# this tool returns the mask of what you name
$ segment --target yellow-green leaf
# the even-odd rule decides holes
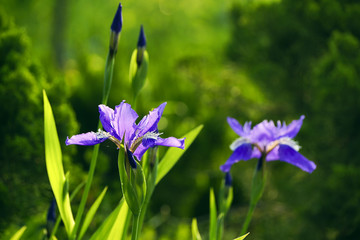
[[[196,218],[193,218],[192,223],[192,240],[202,240],[201,236],[199,232]]]
[[[190,146],[192,143],[196,138],[202,129],[204,125],[200,125],[183,136],[184,137],[186,138],[185,142],[185,146],[184,150],[177,148],[171,147],[173,148],[169,148],[160,162],[158,166],[158,172],[156,182],[156,184],[167,174],[180,158]]]
[[[244,235],[233,240],[241,240],[246,239],[244,238],[250,234],[251,233],[248,233]]]
[[[90,240],[103,240],[122,239],[123,234],[126,227],[127,219],[130,215],[128,214],[129,208],[124,199],[123,197],[119,204],[107,218],[103,223],[93,235]]]
[[[25,231],[27,227],[25,226],[24,226],[18,230],[11,238],[10,240],[19,240]]]
[[[80,231],[78,239],[81,240],[84,235],[93,218],[96,213],[96,212],[102,201],[104,196],[105,196],[107,189],[107,187],[105,187],[101,194],[100,194],[91,207],[88,212],[84,220],[84,222]]]
[[[44,126],[45,148],[46,166],[49,179],[52,190],[56,199],[57,204],[60,214],[65,226],[66,232],[70,235],[75,224],[70,204],[70,200],[69,195],[67,189],[66,179],[64,173],[62,161],[62,154],[59,141],[54,118],[51,106],[47,97],[45,90],[43,91],[44,109]]]
[[[210,192],[210,222],[209,235],[209,239],[212,240],[216,240],[217,236],[217,213],[215,197],[213,189],[211,187]]]

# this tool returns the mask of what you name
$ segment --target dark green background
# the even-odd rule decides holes
[[[263,198],[256,209],[250,228],[250,239],[356,239],[360,237],[360,154],[358,148],[360,141],[360,13],[360,2],[344,0],[260,1],[170,0],[124,0],[123,5],[124,20],[109,104],[112,108],[124,99],[131,99],[128,70],[131,53],[136,46],[140,24],[144,25],[150,59],[149,78],[138,99],[137,113],[141,116],[164,101],[168,102],[160,127],[165,136],[180,136],[201,123],[205,126],[195,143],[155,191],[142,239],[190,239],[190,223],[193,216],[198,218],[200,230],[206,239],[208,222],[208,196],[210,187],[217,189],[223,176],[218,167],[232,154],[228,146],[237,136],[226,123],[226,116],[237,118],[240,122],[251,121],[255,124],[265,119],[292,121],[305,114],[304,124],[296,139],[302,147],[301,153],[316,163],[318,168],[310,175],[290,165],[278,161],[267,164],[268,178]],[[5,239],[23,225],[34,225],[38,233],[45,224],[46,212],[52,197],[46,174],[43,146],[42,89],[46,89],[53,107],[61,142],[69,135],[95,130],[98,119],[97,106],[101,100],[104,65],[108,47],[110,25],[118,3],[113,1],[28,0],[2,0],[0,15],[0,164],[0,236]],[[110,142],[101,145],[101,153],[89,204],[93,202],[104,186],[109,186],[109,191],[91,228],[91,232],[113,208],[121,195],[116,163],[116,150]],[[232,239],[238,235],[246,213],[252,174],[256,160],[235,164],[232,170],[235,194],[233,206],[226,220],[224,239]],[[92,147],[63,146],[65,166],[71,173],[71,188],[85,179]]]

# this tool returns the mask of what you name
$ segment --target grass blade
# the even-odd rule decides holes
[[[200,125],[183,136],[184,137],[186,138],[185,142],[185,146],[184,150],[176,148],[169,148],[160,162],[158,168],[158,172],[156,182],[156,184],[160,182],[160,181],[171,169],[185,152],[196,138],[202,129],[204,125]]]
[[[201,236],[199,232],[196,218],[193,218],[191,227],[192,229],[192,240],[202,240]]]
[[[123,197],[119,204],[116,208],[107,218],[104,222],[99,228],[93,235],[90,240],[104,240],[109,239],[107,240],[116,239],[122,239],[123,234],[126,229],[126,225],[127,219],[129,215],[128,214],[129,209]]]
[[[216,240],[217,236],[217,213],[215,197],[213,189],[211,187],[210,192],[210,222],[209,235],[209,239],[212,240]]]
[[[44,108],[44,126],[45,148],[46,166],[49,179],[52,190],[56,199],[57,204],[60,214],[65,226],[68,235],[70,235],[73,229],[74,225],[74,220],[71,209],[70,203],[70,199],[68,191],[64,191],[67,185],[62,162],[62,155],[59,141],[54,118],[51,106],[47,97],[45,90],[43,90]]]
[[[107,189],[107,187],[105,187],[101,194],[100,194],[91,207],[88,212],[85,218],[82,226],[80,232],[78,239],[81,240],[86,231],[92,220],[106,193]]]
[[[25,226],[24,226],[18,230],[11,238],[10,240],[19,240],[25,231],[27,227]]]

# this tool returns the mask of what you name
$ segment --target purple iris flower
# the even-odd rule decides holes
[[[157,126],[167,102],[161,104],[160,106],[149,112],[149,114],[143,117],[137,125],[135,122],[138,117],[137,113],[131,108],[131,106],[124,101],[117,105],[114,110],[104,105],[99,105],[100,120],[103,126],[104,130],[98,130],[98,132],[90,132],[72,136],[71,138],[66,140],[66,145],[76,144],[77,145],[94,145],[103,142],[108,139],[114,142],[118,148],[124,147],[128,155],[132,156],[132,155],[136,156],[139,161],[145,152],[151,147],[160,145],[163,146],[176,147],[184,149],[184,142],[185,138],[179,139],[172,137],[166,138],[164,139],[160,137],[161,133],[158,132]]]
[[[251,127],[251,122],[245,122],[244,127],[235,119],[228,117],[227,120],[230,126],[240,137],[233,142],[230,146],[230,149],[234,151],[225,164],[220,167],[221,170],[225,172],[229,172],[232,165],[241,160],[248,160],[252,158],[260,158],[262,154],[266,156],[266,161],[280,160],[291,164],[307,172],[311,173],[316,167],[315,163],[309,160],[299,153],[300,146],[293,139],[299,131],[302,125],[303,120],[306,116],[301,116],[299,120],[292,121],[288,126],[283,122],[278,121],[276,126],[273,121],[269,121],[265,120],[252,128]]]

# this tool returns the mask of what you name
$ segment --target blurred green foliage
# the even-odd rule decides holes
[[[131,100],[128,71],[131,52],[135,49],[140,24],[144,24],[150,60],[148,78],[137,102],[137,111],[142,115],[163,101],[168,101],[160,127],[167,135],[179,136],[201,123],[205,124],[204,130],[183,158],[159,185],[154,195],[143,239],[186,239],[190,234],[190,219],[197,217],[201,234],[207,233],[208,195],[209,187],[217,188],[223,175],[218,168],[232,154],[228,146],[236,137],[226,122],[226,116],[236,117],[242,123],[249,120],[255,123],[268,119],[289,121],[305,114],[304,124],[297,138],[302,148],[301,152],[319,166],[310,176],[290,165],[279,162],[268,163],[269,175],[263,198],[255,211],[249,238],[260,239],[355,239],[359,237],[360,154],[356,147],[360,142],[359,120],[360,86],[360,21],[360,2],[347,0],[329,0],[279,1],[265,0],[243,1],[237,0],[225,1],[123,0],[124,24],[120,42],[109,105],[112,107],[124,99]],[[18,117],[21,127],[10,128],[2,126],[1,148],[8,152],[11,147],[22,145],[22,151],[15,150],[38,164],[19,165],[10,158],[2,158],[1,180],[11,173],[19,176],[17,181],[25,181],[27,176],[43,176],[42,184],[48,184],[45,174],[43,155],[29,156],[34,152],[39,153],[41,148],[42,132],[41,99],[38,95],[44,84],[54,91],[48,95],[53,107],[64,110],[54,116],[58,125],[68,123],[67,127],[59,127],[61,143],[67,135],[95,130],[98,119],[97,105],[101,100],[103,73],[108,45],[109,29],[118,1],[90,1],[33,1],[7,0],[2,7],[11,14],[18,25],[25,27],[33,43],[32,50],[21,50],[25,39],[23,30],[11,30],[18,33],[8,44],[22,53],[5,59],[1,51],[0,66],[14,70],[6,70],[6,76],[1,75],[1,84],[12,76],[32,87],[6,85],[6,93],[1,92],[2,103],[1,116],[9,116],[14,127]],[[225,240],[237,236],[245,216],[249,199],[251,177],[256,161],[239,162],[232,170],[234,181],[234,204],[225,223]],[[116,167],[116,149],[106,143],[101,146],[102,154],[95,175],[95,184],[90,201],[94,200],[105,184],[109,186],[108,194],[99,210],[101,215],[90,227],[95,227],[114,206],[120,196],[118,175]],[[1,193],[12,189],[13,198],[0,197],[1,204],[10,204],[29,195],[29,191],[12,182],[1,185]],[[77,150],[76,161],[87,172],[92,148],[70,146],[62,149],[71,152]],[[68,109],[68,102],[74,108],[80,129],[72,122],[67,122],[66,114],[74,116]],[[8,88],[15,90],[19,98],[7,97]],[[29,96],[27,107],[18,99]],[[43,67],[32,67],[37,58]],[[1,40],[7,31],[1,29]],[[37,208],[26,207],[37,213]],[[23,121],[34,123],[26,126]],[[33,188],[40,186],[34,182]],[[6,211],[16,211],[9,207]]]
[[[1,210],[0,229],[10,226],[12,222],[23,223],[31,216],[45,213],[53,197],[49,186],[46,172],[44,155],[43,110],[43,104],[41,98],[43,88],[48,89],[52,100],[59,130],[59,134],[63,137],[70,132],[76,133],[78,127],[74,113],[68,102],[66,87],[63,83],[63,79],[49,77],[37,62],[32,58],[30,50],[30,41],[24,30],[16,27],[12,21],[4,12],[0,10],[0,103],[0,110],[1,114],[0,123],[0,157],[1,161],[0,176],[0,200]],[[73,148],[65,151],[64,158],[70,168],[69,157],[75,153]]]

